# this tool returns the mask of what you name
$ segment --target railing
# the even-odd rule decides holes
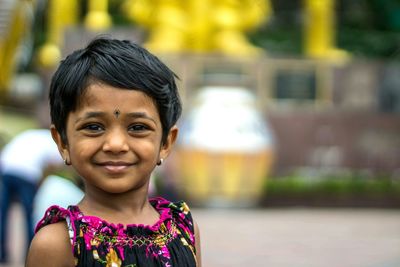
[[[266,56],[255,58],[241,58],[217,56],[184,55],[175,57],[171,56],[161,56],[173,70],[177,73],[180,78],[179,84],[181,91],[181,96],[184,102],[190,102],[192,97],[199,88],[206,86],[238,86],[248,88],[257,96],[257,104],[259,108],[263,110],[277,108],[281,106],[301,105],[313,108],[328,107],[332,106],[333,96],[333,74],[338,65],[326,60],[296,59],[274,58]]]

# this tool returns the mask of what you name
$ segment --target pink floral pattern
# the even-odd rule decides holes
[[[196,266],[195,255],[195,239],[193,222],[189,208],[185,202],[170,202],[162,198],[154,198],[149,201],[159,213],[161,218],[153,225],[133,224],[126,225],[109,223],[95,216],[86,216],[79,210],[78,206],[71,206],[66,209],[56,206],[50,207],[36,227],[36,231],[48,224],[66,220],[70,230],[71,246],[75,258],[76,266],[109,266],[118,267],[123,266],[127,267],[152,266]]]

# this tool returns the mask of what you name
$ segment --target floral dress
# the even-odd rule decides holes
[[[75,266],[137,267],[166,266],[196,266],[194,226],[188,206],[183,202],[170,202],[162,198],[154,198],[149,201],[160,214],[160,219],[152,226],[137,224],[122,225],[109,223],[95,216],[84,216],[77,206],[70,206],[66,209],[56,206],[50,207],[46,212],[44,217],[37,225],[35,232],[46,225],[65,220],[67,222],[73,254],[75,259]]]

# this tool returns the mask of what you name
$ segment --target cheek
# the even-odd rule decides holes
[[[134,149],[138,152],[140,151],[143,155],[144,156],[150,157],[158,154],[158,153],[160,149],[160,142],[156,140],[142,140],[144,141],[140,143],[140,150],[136,149]]]
[[[79,140],[74,140],[74,142],[71,142],[70,148],[69,150],[72,156],[80,158],[85,158],[93,154],[98,149],[99,143],[100,142],[92,142],[94,141],[89,139],[81,140],[77,139]]]

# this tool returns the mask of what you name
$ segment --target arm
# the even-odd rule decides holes
[[[197,267],[201,267],[202,266],[201,259],[201,248],[200,235],[199,228],[196,222],[194,222],[194,226],[195,242],[196,253]]]
[[[64,222],[57,223],[48,225],[39,230],[36,234],[31,243],[26,261],[26,267],[71,267],[75,266],[71,245],[69,239],[66,223]]]

